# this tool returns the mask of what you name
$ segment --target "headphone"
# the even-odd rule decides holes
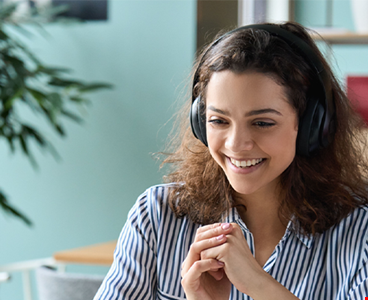
[[[309,88],[307,92],[307,102],[305,111],[299,120],[298,132],[296,144],[296,153],[305,156],[310,156],[315,153],[318,149],[326,148],[333,140],[336,129],[335,110],[335,106],[330,81],[324,68],[322,63],[316,54],[306,42],[292,33],[275,25],[267,24],[252,24],[254,25],[243,26],[224,34],[212,43],[203,54],[194,75],[192,90],[192,103],[190,113],[190,120],[192,131],[195,137],[201,141],[204,145],[208,146],[206,132],[206,118],[204,108],[204,104],[200,96],[194,99],[194,87],[199,81],[200,74],[199,73],[200,68],[204,62],[204,58],[208,52],[224,38],[233,33],[246,29],[263,30],[274,36],[284,40],[288,45],[299,53],[312,68],[314,81]]]

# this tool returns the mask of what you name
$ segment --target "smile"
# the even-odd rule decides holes
[[[230,158],[231,163],[235,166],[239,168],[245,168],[257,165],[258,164],[263,161],[263,158],[248,160],[243,160],[241,161]]]

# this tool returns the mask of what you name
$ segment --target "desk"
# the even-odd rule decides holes
[[[54,253],[53,258],[59,263],[89,264],[92,265],[106,265],[110,266],[113,261],[113,255],[116,245],[117,241],[112,241],[110,242],[93,245],[69,250],[61,251]]]

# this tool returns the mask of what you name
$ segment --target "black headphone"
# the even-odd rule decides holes
[[[296,145],[296,153],[300,155],[311,156],[316,150],[327,147],[333,140],[336,129],[335,122],[335,106],[330,81],[322,64],[318,57],[306,42],[292,33],[275,25],[267,24],[255,24],[241,27],[240,27],[223,35],[211,44],[202,56],[194,76],[192,89],[192,103],[190,113],[190,118],[191,126],[194,136],[207,146],[206,127],[206,118],[204,108],[204,104],[200,97],[194,98],[194,87],[199,81],[199,70],[204,62],[204,58],[209,51],[225,37],[235,32],[247,29],[263,30],[283,40],[300,54],[312,68],[314,72],[314,81],[307,92],[307,104],[305,112],[300,118]]]

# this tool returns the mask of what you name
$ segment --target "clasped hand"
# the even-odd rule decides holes
[[[189,300],[218,300],[229,299],[230,292],[232,283],[240,292],[250,295],[252,291],[260,288],[261,279],[265,273],[253,256],[251,252],[239,225],[235,223],[217,223],[200,227],[197,231],[195,240],[191,246],[188,254],[182,265],[182,285]]]

